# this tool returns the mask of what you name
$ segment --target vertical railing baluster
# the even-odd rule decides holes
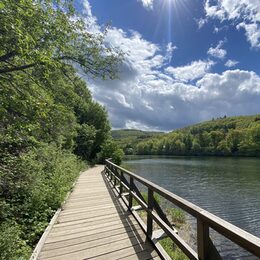
[[[114,182],[113,187],[115,188],[117,182],[116,177],[117,176],[115,167],[113,166]]]
[[[129,187],[130,191],[129,189],[129,207],[128,205],[130,212],[132,207],[133,201],[133,197],[132,193],[134,188],[134,180],[132,176],[130,176],[130,180]]]
[[[151,215],[147,213],[147,235],[150,239],[152,237],[153,229],[153,219]],[[154,191],[149,188],[148,189],[148,210],[152,211],[153,210],[153,206],[154,202],[153,201],[154,199],[153,192]]]
[[[197,218],[197,242],[198,254],[198,258],[201,260],[205,260],[210,258],[210,254],[209,235],[209,226],[199,218]]]
[[[112,171],[110,166],[109,169],[110,170],[109,173],[109,180],[111,184],[112,182]]]
[[[120,183],[119,194],[121,195],[123,191],[123,183],[122,185],[123,179],[123,173],[120,169],[119,171],[120,175],[119,173],[120,177]]]

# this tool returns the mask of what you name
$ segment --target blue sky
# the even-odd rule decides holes
[[[87,80],[89,86],[95,99],[106,107],[112,124],[112,128],[137,128],[145,130],[170,130],[224,115],[230,116],[260,113],[260,0],[216,0],[212,1],[190,0],[88,0],[77,0],[76,7],[88,22],[88,30],[96,33],[100,32],[105,24],[110,23],[111,27],[106,37],[107,43],[115,47],[119,47],[126,53],[124,62],[121,66],[118,80],[111,81]]]

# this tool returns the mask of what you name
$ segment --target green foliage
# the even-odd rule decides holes
[[[114,78],[119,58],[121,54],[115,49],[105,47],[103,34],[94,35],[86,31],[87,25],[81,17],[77,15],[73,7],[73,1],[54,1],[46,0],[42,1],[38,0],[34,1],[28,0],[1,0],[2,8],[0,9],[1,31],[0,46],[1,44],[0,59],[0,74],[5,74],[18,71],[26,71],[32,68],[42,69],[42,67],[57,68],[61,68],[64,62],[72,63],[76,63],[87,73],[95,77],[108,78]]]
[[[154,198],[157,203],[160,204],[161,200],[161,197],[156,193],[154,193]],[[146,192],[141,192],[141,194],[143,197],[145,202],[148,203],[148,193]],[[133,200],[133,206],[136,206],[140,204],[134,199]]]
[[[186,217],[184,211],[180,209],[176,208],[167,208],[167,215],[170,219],[172,223],[173,223],[178,227],[179,227],[186,222]]]
[[[22,232],[17,223],[13,222],[5,222],[1,224],[0,225],[0,234],[1,232],[0,241],[0,258],[1,260],[5,260],[28,259],[30,255],[30,248],[26,243],[21,237]]]
[[[174,244],[170,238],[165,238],[161,240],[160,243],[163,247],[167,253],[171,258],[171,259],[178,260],[188,260],[189,258]]]
[[[148,137],[147,139],[131,143],[131,148],[134,153],[144,155],[199,155],[236,156],[260,156],[260,124],[259,115],[253,116],[225,117],[177,130],[167,134],[163,134],[156,136]],[[125,136],[116,141],[122,145],[120,146],[129,149],[129,143],[123,143],[127,140]]]
[[[147,140],[153,137],[159,136],[163,134],[163,132],[153,132],[143,131],[131,129],[124,129],[120,130],[112,130],[112,136],[115,141],[124,152],[126,155],[130,155],[136,153],[136,145],[141,141]]]
[[[104,34],[95,35],[86,32],[86,25],[72,7],[73,1],[27,0],[2,0],[0,4],[0,16],[1,32],[0,43],[1,47],[0,54],[0,188],[0,259],[27,259],[53,214],[61,204],[81,170],[86,166],[83,161],[91,161],[96,159],[97,155],[110,137],[110,127],[105,108],[93,101],[85,82],[81,80],[75,68],[79,68],[90,76],[103,78],[115,78],[117,66],[121,59],[121,52],[104,46]],[[118,163],[121,157],[121,150],[115,149],[111,152]]]
[[[4,154],[1,163],[4,163],[4,167],[1,172],[0,198],[1,212],[0,218],[2,223],[7,223],[11,220],[18,225],[20,232],[19,236],[27,245],[32,246],[38,241],[39,237],[48,223],[51,216],[60,205],[75,179],[84,165],[77,157],[70,152],[62,150],[53,145],[45,145],[41,147],[32,149],[31,151],[18,157],[15,157],[9,154]]]
[[[167,253],[171,258],[171,259],[188,260],[189,258],[174,244],[170,238],[165,238],[161,240],[160,243],[163,247]],[[184,211],[178,208],[167,208],[166,210],[166,214],[168,218],[177,228],[181,228],[182,225],[186,224],[186,217]]]
[[[95,128],[95,127],[87,125],[88,124],[83,124],[79,126],[78,130],[78,134],[76,138],[76,142],[75,153],[80,156],[84,159],[86,160],[90,158],[93,150],[94,142],[95,144],[96,132],[97,132]]]
[[[118,165],[120,165],[121,164],[124,153],[112,139],[108,139],[101,147],[101,151],[99,154],[99,161],[104,163],[105,159],[111,158],[114,163]]]

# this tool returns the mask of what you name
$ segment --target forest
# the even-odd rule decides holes
[[[104,45],[104,34],[93,34],[86,31],[87,25],[80,16],[76,13],[71,1],[57,1],[1,0],[0,5],[0,99],[1,103],[0,114],[0,259],[28,259],[33,249],[52,216],[60,205],[81,171],[87,168],[90,163],[102,162],[106,157],[111,157],[119,164],[123,153],[113,141],[111,137],[110,125],[105,108],[93,101],[85,81],[81,79],[80,75],[104,79],[112,79],[116,77],[117,67],[122,58],[119,52]]]
[[[162,134],[160,133],[154,136],[149,135],[142,140],[138,134],[130,139],[121,134],[124,130],[113,131],[113,135],[115,140],[121,147],[126,154],[151,155],[197,155],[232,156],[260,156],[260,115],[254,115],[252,116],[224,117],[205,122],[180,129],[175,130],[169,133]],[[143,132],[143,137],[145,136],[145,132]]]

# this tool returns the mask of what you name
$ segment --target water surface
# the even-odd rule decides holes
[[[127,159],[124,164],[134,172],[199,206],[239,227],[259,237],[260,237],[260,158],[230,158],[208,157],[148,157],[134,156]],[[232,243],[228,243],[224,238],[218,238],[216,243],[225,259],[258,259],[241,250],[238,250]]]

